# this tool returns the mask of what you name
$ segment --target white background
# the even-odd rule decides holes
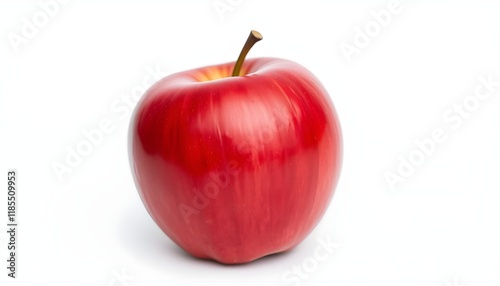
[[[400,9],[377,34],[375,25],[368,43],[347,59],[341,49],[342,43],[354,46],[355,37],[375,18],[371,12],[387,11],[388,0],[364,1],[229,1],[232,8],[219,16],[213,5],[217,1],[74,1],[58,5],[59,10],[26,42],[16,46],[9,40],[13,34],[21,36],[25,17],[30,22],[43,11],[39,1],[2,1],[0,5],[0,167],[3,190],[0,197],[2,229],[0,235],[1,285],[292,285],[281,278],[296,265],[313,262],[318,239],[339,241],[340,246],[299,281],[301,285],[430,285],[500,285],[500,86],[474,109],[458,128],[441,117],[447,110],[467,99],[472,103],[479,76],[500,81],[500,6],[497,1],[460,1],[400,0]],[[325,85],[338,111],[344,134],[344,163],[341,178],[328,212],[314,232],[293,251],[234,267],[193,259],[184,253],[163,234],[149,217],[138,196],[129,170],[126,135],[130,114],[115,112],[112,105],[125,106],[120,100],[133,100],[149,70],[158,69],[167,74],[208,65],[234,61],[251,28],[259,30],[265,38],[250,52],[249,57],[271,56],[291,59],[310,69]],[[18,280],[8,278],[6,267],[6,172],[10,167],[19,171],[19,227]],[[111,120],[114,129],[75,167],[59,180],[52,167],[55,162],[64,163],[68,148],[74,148],[85,139],[83,131],[97,128],[103,119]],[[414,141],[429,138],[436,128],[443,130],[447,139],[433,150],[416,169],[392,190],[384,177],[385,172],[398,173],[399,156],[407,158],[418,148]]]

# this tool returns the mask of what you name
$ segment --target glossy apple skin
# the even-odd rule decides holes
[[[242,71],[243,76],[229,77],[234,63],[230,63],[177,73],[162,79],[149,89],[137,105],[130,124],[129,139],[129,152],[132,171],[140,197],[151,216],[164,233],[183,249],[195,257],[215,260],[225,264],[245,263],[273,253],[287,251],[301,242],[316,226],[325,212],[332,197],[341,170],[342,148],[341,130],[336,112],[323,86],[309,71],[294,62],[272,57],[245,60]]]

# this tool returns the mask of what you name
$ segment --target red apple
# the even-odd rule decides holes
[[[157,224],[176,244],[195,257],[212,259],[227,264],[245,263],[273,253],[287,251],[301,242],[316,226],[325,212],[334,192],[341,168],[342,147],[340,126],[336,113],[327,93],[319,81],[305,68],[291,61],[273,58],[260,58],[243,61],[250,44],[239,59],[239,64],[230,63],[200,68],[171,75],[161,80],[148,90],[138,104],[131,121],[129,142],[132,171],[141,198],[149,213]]]

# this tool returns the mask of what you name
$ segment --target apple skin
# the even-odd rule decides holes
[[[245,263],[267,255],[289,250],[301,242],[319,222],[330,202],[341,170],[342,142],[339,120],[327,93],[319,81],[305,68],[291,61],[274,58],[246,59],[241,72],[242,76],[230,77],[234,62],[177,73],[166,77],[150,88],[140,100],[131,119],[129,134],[129,154],[132,171],[139,194],[149,214],[165,234],[183,249],[195,257],[214,260],[226,264]]]

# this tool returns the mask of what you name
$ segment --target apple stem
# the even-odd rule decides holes
[[[243,47],[235,64],[233,69],[232,76],[238,76],[240,75],[240,71],[246,56],[255,43],[263,39],[262,35],[258,32],[254,30],[251,30],[250,34],[247,39],[244,46]]]

